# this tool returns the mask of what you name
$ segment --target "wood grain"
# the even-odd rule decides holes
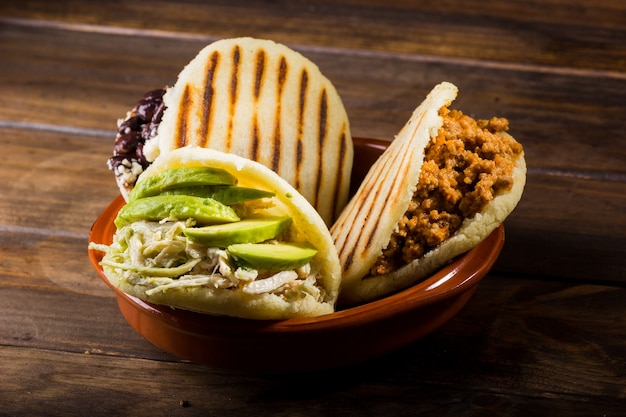
[[[338,88],[346,106],[354,135],[391,140],[432,87],[445,79],[459,85],[460,92],[454,106],[476,117],[502,116],[510,119],[511,133],[525,146],[529,167],[561,171],[593,176],[609,175],[620,181],[626,180],[626,140],[623,134],[622,116],[626,113],[626,79],[518,70],[506,70],[481,66],[407,59],[403,56],[394,57],[345,53],[340,55],[309,51],[306,55],[317,63]],[[33,125],[48,129],[90,129],[84,134],[110,134],[112,141],[116,120],[124,115],[146,91],[174,83],[178,73],[205,43],[198,41],[182,42],[165,38],[159,39],[159,49],[150,48],[153,37],[121,36],[113,43],[108,35],[88,32],[77,38],[72,31],[7,25],[5,31],[8,41],[0,44],[0,52],[5,57],[0,87],[5,93],[0,98],[0,120],[7,124]],[[52,97],[56,105],[49,106]],[[12,104],[19,98],[19,105]]]
[[[112,8],[101,2],[87,3],[76,0],[53,3],[42,0],[29,2],[32,7],[24,9],[19,1],[12,0],[3,2],[2,15],[36,20],[33,25],[49,22],[55,24],[94,25],[92,31],[102,30],[114,33],[122,31],[147,32],[185,39],[200,37],[206,41],[224,37],[245,36],[265,37],[286,43],[326,48],[348,49],[389,54],[408,54],[442,58],[567,68],[592,71],[622,72],[626,66],[623,53],[626,42],[626,5],[620,2],[601,2],[585,3],[563,0],[512,2],[456,1],[425,2],[372,0],[364,1],[260,1],[216,1],[210,2],[180,1],[173,3],[161,0],[123,2]]]
[[[623,304],[624,290],[598,286],[539,283],[492,276],[482,283],[474,298],[458,316],[434,334],[400,351],[367,363],[323,374],[293,375],[263,375],[229,372],[180,361],[161,353],[123,324],[112,298],[60,292],[13,290],[0,292],[3,303],[17,320],[8,327],[0,342],[11,347],[0,349],[1,363],[13,362],[3,377],[11,383],[0,394],[0,402],[19,401],[28,412],[41,412],[54,405],[51,415],[96,413],[96,407],[103,406],[97,413],[148,415],[157,411],[179,412],[180,400],[189,401],[195,413],[221,410],[229,415],[244,415],[259,406],[264,412],[295,413],[304,408],[319,416],[332,410],[378,416],[387,406],[404,416],[417,411],[426,413],[489,412],[495,415],[510,415],[513,403],[525,409],[558,407],[580,417],[599,409],[615,414],[626,399],[626,375],[621,367],[626,349],[624,340],[609,345],[597,342],[622,334],[626,310]],[[22,320],[14,313],[37,303],[33,322]],[[608,304],[613,311],[609,318],[598,320],[597,312],[605,312]],[[132,387],[123,382],[132,374]],[[354,397],[368,399],[354,404]],[[63,325],[71,317],[72,326]],[[54,325],[45,328],[43,322]]]
[[[621,416],[626,404],[626,195],[626,3],[616,0],[441,1],[431,2],[366,0],[276,1],[181,1],[85,2],[77,0],[5,0],[0,8],[0,416],[128,415],[161,415],[456,416]],[[147,90],[172,84],[181,68],[206,44],[218,38],[245,35],[264,37],[288,44],[318,64],[339,90],[349,114],[354,135],[391,140],[431,87],[445,79],[461,87],[455,107],[477,117],[505,116],[510,120],[511,132],[524,146],[529,170],[524,197],[505,224],[506,242],[498,261],[463,310],[439,330],[401,350],[363,364],[326,372],[300,375],[266,375],[231,372],[183,361],[153,346],[133,330],[121,316],[113,294],[91,267],[87,254],[89,228],[97,216],[119,193],[105,163],[111,152],[116,122]]]

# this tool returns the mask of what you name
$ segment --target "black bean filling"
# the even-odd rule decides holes
[[[163,96],[165,92],[165,87],[148,92],[137,103],[124,120],[119,125],[115,140],[113,155],[108,161],[108,168],[118,175],[118,166],[134,162],[139,163],[143,169],[147,168],[150,164],[146,159],[143,153],[143,148],[146,142],[156,136],[158,127],[161,121],[165,107],[163,100]]]

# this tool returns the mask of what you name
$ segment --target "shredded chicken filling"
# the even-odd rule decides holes
[[[508,131],[508,120],[504,118],[492,118],[488,120],[476,120],[457,110],[450,110],[445,107],[439,110],[444,122],[437,137],[428,144],[425,150],[425,158],[418,184],[408,208],[392,235],[389,243],[369,272],[373,275],[383,275],[393,272],[435,248],[459,229],[464,220],[482,211],[497,194],[511,190],[515,161],[522,152],[522,146],[510,136],[502,133]]]
[[[263,271],[241,267],[235,264],[225,249],[190,242],[184,235],[183,230],[191,225],[189,222],[173,221],[154,222],[138,221],[125,226],[115,233],[113,245],[107,246],[101,245],[93,248],[107,252],[101,264],[118,271],[121,278],[134,285],[144,285],[152,288],[145,292],[150,295],[176,288],[204,287],[219,289],[239,290],[249,294],[273,293],[291,301],[310,296],[319,301],[325,300],[326,295],[319,283],[317,274],[311,269],[310,262],[294,270],[275,272]]]

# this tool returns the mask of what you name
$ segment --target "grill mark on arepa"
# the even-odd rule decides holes
[[[332,205],[332,209],[331,214],[333,217],[333,219],[338,215],[339,203],[341,199],[341,187],[337,186],[337,184],[342,184],[344,181],[344,170],[342,169],[344,161],[347,145],[346,127],[343,123],[341,131],[340,140],[339,155],[338,160],[341,161],[339,165],[339,170],[334,180],[333,188],[335,189],[335,193]]]
[[[258,151],[260,142],[258,125],[254,124],[256,125],[253,128],[253,138],[251,146],[250,159],[255,160],[253,161],[258,161]]]
[[[258,101],[263,80],[265,67],[265,51],[260,49],[257,53],[256,58],[255,74],[254,97],[257,102]]]
[[[413,131],[405,141],[399,144],[398,149],[394,149],[393,159],[387,158],[384,165],[377,171],[379,175],[372,177],[375,182],[382,174],[384,178],[400,167],[404,168],[407,164],[406,159],[410,164],[413,156],[418,150],[412,148],[415,144],[415,139],[416,132],[425,117],[425,113],[422,113],[413,125]],[[347,255],[346,260],[342,266],[344,272],[348,270],[353,261],[356,250],[364,235],[360,233],[363,229],[359,229],[359,233],[356,241]],[[366,244],[363,249],[368,247],[371,243],[377,227],[373,227],[365,240]],[[368,192],[368,202],[373,195],[377,196],[385,182],[381,180],[375,193]],[[403,177],[396,175],[390,188],[395,189],[397,183],[403,181]],[[372,215],[373,205],[370,204],[366,219],[370,219]],[[343,245],[340,251],[340,258],[344,253],[345,245]],[[364,202],[359,205],[358,213],[360,212]],[[395,163],[397,159],[401,159],[399,165]],[[386,201],[389,197],[389,191],[386,195]],[[348,231],[350,235],[352,230]]]
[[[296,172],[295,187],[300,190],[301,184],[301,174],[302,170],[298,168],[301,166],[303,158],[303,139],[302,139],[304,128],[304,119],[306,102],[306,98],[308,86],[308,80],[309,76],[306,68],[303,68],[300,78],[299,103],[298,110],[298,119],[296,145]]]
[[[273,171],[277,172],[280,164],[282,134],[281,129],[282,97],[284,86],[288,71],[288,65],[284,56],[281,56],[279,64],[277,90],[277,102],[275,126],[273,141],[273,151],[271,165]]]
[[[363,185],[360,195],[365,195],[365,198],[357,200],[359,204],[355,206],[353,212],[359,214],[367,208],[367,216],[361,216],[365,223],[375,221],[371,220],[374,215],[373,211],[374,205],[372,203],[378,196],[384,183],[383,181],[377,182],[382,175],[383,179],[389,172],[399,154],[396,153],[393,159],[387,158],[382,166],[375,173],[377,174],[369,177]],[[356,240],[345,256],[345,261],[342,266],[343,270],[347,271],[353,262],[356,251],[360,246],[361,241],[364,236],[361,232],[364,230],[364,223],[357,228],[348,230],[346,241],[353,233],[357,233]],[[339,251],[340,258],[343,258],[347,248],[344,243]],[[372,234],[371,232],[366,240],[371,243]],[[374,191],[374,186],[378,183],[378,187]],[[355,216],[350,216],[347,218],[352,218]],[[343,224],[342,229],[346,226]]]
[[[315,201],[311,202],[315,207],[320,199],[321,186],[324,173],[324,159],[322,156],[325,152],[325,145],[327,137],[327,113],[328,109],[327,94],[325,87],[321,93],[318,110],[318,141],[319,149],[318,153],[320,157],[319,159],[316,182],[315,193]]]
[[[233,123],[234,119],[238,93],[239,72],[240,66],[240,47],[236,44],[232,52],[232,61],[233,63],[231,75],[230,90],[229,88],[230,96],[229,121],[228,124],[225,148],[226,152],[231,152],[232,139]]]
[[[403,165],[402,159],[407,158],[410,154],[409,150],[404,148],[408,146],[402,146],[393,154],[393,158],[386,158],[382,166],[375,173],[364,186],[362,190],[361,195],[365,194],[367,198],[359,200],[359,205],[355,208],[357,213],[360,213],[364,206],[367,210],[367,214],[364,218],[366,222],[377,221],[372,219],[381,213],[375,213],[373,201],[377,199],[385,185],[385,181],[377,181],[380,177],[384,178],[393,173],[394,168],[398,166],[396,162],[400,159],[399,166]],[[344,271],[348,270],[354,260],[356,250],[360,248],[364,249],[370,245],[377,228],[373,227],[367,235],[363,234],[364,229],[362,225],[358,230],[356,241],[345,256],[346,260],[342,266]],[[343,257],[346,247],[344,244],[340,251],[340,257]],[[400,176],[396,175],[396,181]],[[351,234],[353,230],[350,230],[348,234]],[[377,182],[378,186],[374,189]],[[365,245],[360,244],[364,241]]]
[[[190,97],[190,88],[188,84],[185,84],[182,97],[181,103],[181,110],[177,122],[177,126],[175,131],[177,136],[175,139],[175,147],[180,148],[184,147],[186,145],[187,127],[187,123],[191,106]]]
[[[202,102],[202,115],[200,135],[198,145],[202,147],[206,147],[211,126],[211,122],[214,99],[214,81],[215,75],[220,58],[220,54],[219,51],[215,51],[211,54],[210,59],[209,66],[206,72]]]
[[[253,92],[255,109],[252,121],[252,139],[249,150],[250,158],[256,161],[258,160],[259,140],[258,104],[261,88],[264,82],[266,59],[266,55],[264,50],[259,50],[256,55],[255,70],[255,79]]]

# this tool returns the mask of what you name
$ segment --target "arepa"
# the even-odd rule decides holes
[[[298,190],[317,210],[329,226],[347,202],[353,158],[353,147],[348,117],[341,99],[335,88],[314,63],[296,51],[272,41],[252,38],[234,38],[217,41],[207,46],[181,71],[174,86],[170,87],[163,98],[166,108],[155,138],[146,142],[143,152],[148,162],[175,149],[191,145],[230,153],[259,162],[277,173]]]
[[[252,240],[249,230],[238,228],[239,238],[245,238],[244,247],[274,248],[262,263],[237,258],[234,247],[241,248],[240,242],[210,243],[197,239],[197,234],[204,230],[197,215],[197,208],[187,205],[174,215],[171,210],[165,215],[144,212],[143,216],[129,217],[121,213],[135,202],[144,207],[155,199],[172,197],[166,191],[156,196],[140,197],[122,207],[115,220],[117,228],[112,244],[106,245],[101,242],[90,242],[90,249],[106,252],[101,263],[107,279],[120,290],[148,302],[204,313],[252,319],[269,320],[315,316],[332,313],[337,299],[341,277],[340,264],[328,229],[319,215],[306,199],[277,174],[260,163],[234,155],[210,149],[187,146],[162,155],[142,173],[137,187],[156,178],[170,178],[167,173],[194,168],[222,171],[236,179],[237,186],[264,192],[264,196],[226,208],[240,217],[222,221],[218,226],[242,223],[247,220],[289,219],[287,226],[269,237]],[[293,256],[279,248],[306,249],[311,256],[294,262]],[[198,198],[191,195],[172,196],[200,200],[202,206],[223,205],[210,198]],[[221,235],[223,239],[232,240],[234,236]]]
[[[510,214],[521,197],[525,183],[526,169],[522,146],[505,132],[509,121],[495,118],[491,121],[477,121],[457,111],[447,109],[456,97],[458,89],[452,83],[444,82],[435,87],[415,110],[410,118],[386,150],[370,169],[360,187],[330,230],[338,251],[343,270],[340,303],[349,305],[366,302],[403,289],[425,278],[446,263],[480,243]]]

